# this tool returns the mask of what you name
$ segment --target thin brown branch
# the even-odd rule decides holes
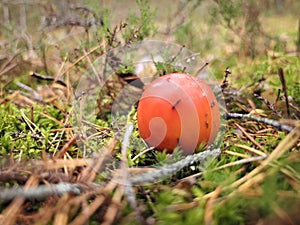
[[[288,117],[290,117],[290,109],[288,95],[287,87],[285,78],[284,73],[282,68],[279,68],[278,71],[278,75],[279,75],[282,86],[282,87],[284,94],[286,106],[287,112]]]
[[[71,146],[75,144],[77,139],[78,139],[78,135],[74,135],[74,137],[67,142],[62,148],[54,157],[53,159],[57,159],[62,158],[65,154],[71,147]]]

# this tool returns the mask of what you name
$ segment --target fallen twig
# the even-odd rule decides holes
[[[35,72],[31,72],[30,74],[31,76],[41,80],[50,81],[52,81],[62,85],[63,86],[67,87],[67,85],[63,80],[54,78],[55,77],[46,76],[39,74]]]
[[[224,115],[225,119],[239,118],[253,120],[253,121],[265,123],[265,124],[270,125],[277,128],[278,129],[283,131],[287,131],[289,132],[293,130],[293,127],[289,126],[290,125],[283,124],[278,121],[266,118],[258,117],[248,114],[231,113],[227,113]]]
[[[209,158],[217,157],[221,152],[220,148],[212,150],[209,149],[205,151],[192,155],[188,155],[183,159],[179,161],[169,165],[163,166],[153,171],[150,171],[130,178],[131,183],[134,185],[143,185],[151,183],[154,183],[161,179],[172,176],[182,169],[197,162],[201,162],[208,159]]]
[[[78,184],[74,184],[61,182],[57,184],[47,185],[41,185],[34,187],[22,188],[10,189],[12,188],[7,189],[3,189],[0,193],[0,199],[4,201],[8,201],[18,197],[23,197],[27,199],[43,199],[49,196],[50,195],[62,195],[66,193],[80,194],[81,192],[79,188],[81,186]]]
[[[212,170],[212,171],[216,171],[230,167],[243,164],[259,161],[261,161],[267,158],[269,156],[265,155],[258,155],[260,156],[255,156],[238,160],[233,162],[228,163],[220,166],[213,169]],[[182,179],[181,178],[181,182],[184,181],[201,176],[203,173],[203,171],[200,172],[192,175],[191,175]]]
[[[12,225],[16,224],[17,216],[15,215],[19,215],[22,210],[22,207],[25,201],[25,198],[21,196],[17,197],[19,198],[13,198],[12,202],[8,205],[2,213],[2,215],[0,218],[0,224],[3,225]],[[32,174],[26,183],[23,190],[25,191],[29,190],[33,187],[35,187],[38,183],[38,178],[36,174]],[[1,196],[6,197],[7,195],[2,190],[1,195]]]
[[[139,222],[142,222],[142,218],[138,209],[137,205],[136,196],[132,186],[131,180],[129,178],[128,171],[127,152],[128,147],[130,142],[130,137],[132,133],[134,126],[132,123],[129,123],[126,130],[122,144],[121,155],[122,153],[122,162],[121,166],[122,172],[122,182],[124,186],[123,189],[124,193],[127,197],[129,203],[133,210],[137,212],[137,219],[141,221]]]

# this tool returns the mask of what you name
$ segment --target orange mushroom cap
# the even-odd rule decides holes
[[[173,73],[158,78],[148,85],[144,91],[140,99],[137,111],[138,126],[141,137],[150,145],[159,150],[166,150],[171,153],[176,146],[180,146],[185,154],[190,154],[194,153],[201,143],[208,145],[212,143],[217,135],[220,125],[220,114],[219,107],[213,92],[206,82],[190,75],[182,73]]]

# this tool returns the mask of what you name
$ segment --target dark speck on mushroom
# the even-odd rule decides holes
[[[213,108],[215,106],[215,102],[213,101],[211,104],[211,108]]]

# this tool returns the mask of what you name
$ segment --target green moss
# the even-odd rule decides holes
[[[46,106],[36,105],[32,107],[23,107],[22,109],[13,104],[6,104],[4,105],[0,105],[0,114],[3,118],[0,122],[0,150],[3,156],[7,156],[12,152],[15,157],[23,159],[35,158],[36,159],[40,158],[43,151],[48,152],[54,151],[55,146],[52,141],[56,133],[50,130],[61,128],[61,125],[49,118],[52,117],[56,120],[61,121],[64,115],[57,109],[50,105]],[[45,114],[49,115],[50,117],[45,116]],[[33,120],[31,122],[31,115]]]

